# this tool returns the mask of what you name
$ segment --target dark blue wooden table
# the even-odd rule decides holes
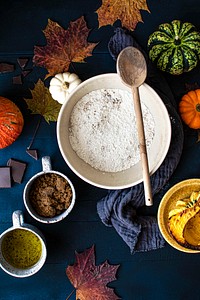
[[[200,299],[199,284],[200,255],[190,255],[179,252],[167,244],[163,249],[131,255],[129,249],[112,227],[106,227],[101,221],[97,213],[96,204],[108,191],[94,187],[84,182],[73,173],[65,163],[58,148],[56,136],[56,123],[47,124],[43,119],[40,126],[34,142],[34,148],[38,149],[39,157],[37,161],[27,155],[26,149],[29,144],[38,121],[39,116],[30,114],[22,98],[30,96],[29,90],[38,79],[45,77],[45,69],[34,67],[32,63],[34,45],[45,45],[45,40],[42,30],[46,27],[48,18],[67,28],[70,22],[84,15],[88,25],[92,29],[89,38],[90,42],[99,42],[91,57],[87,59],[85,64],[76,64],[76,73],[84,80],[98,74],[110,72],[115,72],[115,63],[108,51],[107,44],[114,31],[114,27],[108,26],[98,29],[98,21],[95,12],[100,5],[102,1],[80,0],[53,0],[49,1],[41,0],[24,1],[2,0],[0,4],[0,62],[9,62],[15,65],[15,72],[0,74],[0,95],[10,98],[21,108],[25,121],[24,131],[14,144],[0,151],[0,166],[5,166],[10,157],[27,163],[27,168],[22,184],[13,183],[12,188],[0,189],[0,234],[12,225],[12,212],[19,209],[24,212],[25,221],[38,227],[46,237],[48,253],[47,261],[41,270],[33,276],[25,279],[14,278],[0,269],[0,300],[31,300],[40,299],[61,300],[65,299],[73,289],[65,273],[66,266],[74,263],[75,255],[75,250],[80,251],[95,245],[96,259],[96,264],[102,264],[107,258],[110,264],[121,264],[117,274],[117,280],[112,282],[109,286],[114,287],[117,295],[124,300],[179,300]],[[45,155],[50,155],[54,169],[64,173],[73,181],[77,194],[75,207],[68,217],[60,223],[49,225],[38,223],[26,212],[23,202],[22,195],[25,184],[35,173],[41,171],[41,157]],[[159,24],[176,19],[192,22],[200,30],[200,8],[197,0],[162,0],[158,1],[148,0],[148,5],[151,12],[141,11],[144,22],[137,25],[134,35],[145,49],[149,34],[154,31]],[[185,138],[183,153],[179,164],[168,184],[168,188],[181,180],[200,176],[200,143],[196,143],[196,133],[184,126]],[[175,96],[177,103],[185,90],[185,83],[199,83],[199,66],[193,72],[176,77],[165,75]],[[13,77],[22,74],[17,58],[29,58],[27,69],[32,70],[30,74],[24,78],[22,84],[13,84]],[[151,209],[151,214],[156,215],[162,193],[156,197],[154,205]],[[75,299],[74,293],[70,299]]]

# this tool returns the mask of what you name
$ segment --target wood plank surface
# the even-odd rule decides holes
[[[9,98],[18,104],[24,114],[25,124],[22,134],[16,142],[7,148],[0,150],[0,166],[5,166],[10,158],[22,160],[27,163],[27,169],[21,184],[14,183],[11,189],[0,189],[0,234],[13,225],[11,220],[13,211],[20,209],[24,214],[25,222],[35,225],[43,232],[47,242],[48,255],[46,263],[38,273],[28,278],[22,279],[12,277],[0,269],[0,300],[65,300],[73,289],[65,273],[66,266],[74,263],[75,255],[75,250],[80,251],[95,245],[96,263],[100,264],[106,260],[111,264],[121,264],[117,276],[117,280],[108,285],[114,287],[117,295],[124,300],[200,300],[200,294],[198,290],[199,282],[200,254],[190,255],[179,252],[167,244],[163,249],[131,255],[128,247],[117,233],[113,227],[106,227],[99,218],[96,207],[97,203],[108,191],[94,187],[83,181],[74,174],[65,163],[58,148],[56,134],[56,124],[52,122],[49,126],[43,119],[33,146],[38,149],[40,159],[36,161],[26,154],[26,149],[29,144],[38,121],[38,116],[29,114],[23,98],[30,96],[29,90],[38,79],[45,77],[45,69],[34,67],[31,61],[35,45],[45,45],[45,39],[42,31],[47,26],[48,17],[67,29],[69,22],[84,15],[91,30],[89,38],[90,42],[100,42],[95,49],[92,57],[88,58],[84,64],[75,64],[75,70],[83,81],[95,75],[111,72],[116,72],[115,62],[109,53],[107,45],[117,25],[98,28],[98,21],[95,11],[101,4],[101,0],[56,0],[48,1],[44,0],[20,1],[3,0],[0,4],[0,62],[14,63],[15,71],[11,73],[0,74],[0,95]],[[23,190],[26,183],[32,176],[41,170],[41,156],[50,155],[54,169],[64,173],[73,181],[77,194],[75,207],[68,217],[60,223],[49,225],[38,223],[26,211],[23,202]],[[177,19],[192,22],[200,30],[200,7],[197,0],[179,0],[175,1],[167,0],[156,1],[146,0],[151,12],[141,11],[144,22],[138,24],[133,34],[145,49],[148,37],[157,27],[161,23]],[[151,213],[156,216],[159,203],[165,191],[182,179],[200,177],[200,143],[196,143],[196,132],[184,126],[185,140],[181,160],[175,172],[167,185],[155,198]],[[174,93],[177,105],[185,88],[186,83],[199,83],[199,65],[195,70],[187,74],[177,77],[165,75]],[[27,68],[32,71],[24,80],[22,85],[13,85],[13,76],[21,75],[21,69],[17,62],[18,57],[26,57],[30,59]],[[71,300],[75,300],[75,294],[72,294]]]

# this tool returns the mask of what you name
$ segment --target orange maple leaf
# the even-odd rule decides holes
[[[117,19],[121,20],[122,26],[125,27],[130,30],[134,30],[138,22],[142,22],[142,18],[140,12],[140,10],[145,10],[149,12],[150,12],[147,5],[146,0],[131,0],[133,1],[127,0],[102,0],[102,4],[100,8],[96,11],[98,15],[99,25],[99,27],[107,25],[113,25],[113,24]]]
[[[58,23],[53,21],[49,19],[46,27],[43,31],[45,35],[47,42],[47,46],[34,46],[34,53],[33,62],[38,66],[43,67],[47,69],[49,73],[46,77],[53,76],[58,73],[62,73],[68,71],[71,62],[78,62],[82,63],[86,57],[91,56],[96,43],[92,43],[86,42],[90,31],[87,26],[83,16],[73,22],[71,22],[67,30],[63,29]]]

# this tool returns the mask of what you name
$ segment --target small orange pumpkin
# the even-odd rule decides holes
[[[0,149],[4,148],[12,144],[18,137],[21,133],[23,128],[24,122],[23,116],[21,112],[17,106],[10,100],[4,97],[0,96]]]
[[[179,111],[182,119],[190,128],[195,129],[200,129],[200,89],[198,89],[190,91],[183,96],[179,104]]]

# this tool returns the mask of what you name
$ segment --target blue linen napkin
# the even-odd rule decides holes
[[[165,242],[159,230],[156,217],[142,214],[141,209],[145,203],[143,183],[142,183],[130,188],[118,190],[109,190],[106,196],[97,203],[97,211],[102,222],[107,226],[113,226],[117,232],[125,242],[129,246],[131,253],[138,252],[148,251],[160,248],[164,246]],[[166,184],[176,168],[179,162],[183,146],[183,137],[184,139],[182,124],[176,109],[176,103],[170,88],[160,72],[158,71],[148,59],[147,55],[133,37],[120,28],[117,28],[114,35],[110,40],[108,46],[111,56],[116,60],[118,55],[122,49],[128,46],[132,46],[136,47],[142,51],[147,62],[147,68],[148,70],[146,83],[150,85],[159,95],[163,101],[168,111],[170,117],[172,132],[171,143],[166,157],[160,167],[151,177],[152,195],[156,195]]]

